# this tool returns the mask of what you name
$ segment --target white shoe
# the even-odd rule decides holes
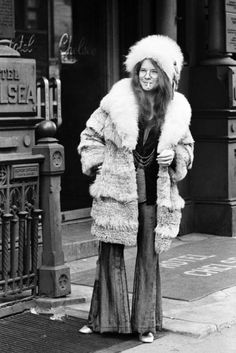
[[[78,331],[81,333],[85,334],[89,334],[93,333],[92,329],[85,325],[86,326],[84,326]]]
[[[154,340],[154,335],[150,332],[146,334],[140,334],[139,336],[139,340],[144,343],[152,343]]]

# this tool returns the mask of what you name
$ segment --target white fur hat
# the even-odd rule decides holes
[[[178,44],[172,39],[166,36],[160,35],[151,35],[142,39],[135,44],[131,47],[125,61],[126,71],[130,73],[134,68],[137,63],[145,59],[151,58],[156,61],[159,67],[166,73],[172,83],[173,81],[177,84],[179,79],[181,70],[183,65],[183,55],[181,50]]]

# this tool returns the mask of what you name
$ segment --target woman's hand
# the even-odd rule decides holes
[[[95,176],[101,173],[101,171],[102,165],[98,165],[92,168],[91,176],[93,177],[97,177]]]
[[[174,151],[170,149],[165,149],[167,150],[164,150],[160,153],[159,153],[157,157],[157,161],[159,165],[168,167],[172,163],[175,153]]]
[[[101,165],[97,166],[97,168],[96,173],[99,174],[101,173],[102,165]]]

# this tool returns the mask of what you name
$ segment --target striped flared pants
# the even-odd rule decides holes
[[[159,265],[159,256],[155,253],[154,246],[154,230],[156,222],[156,213],[155,206],[146,205],[146,202],[139,205],[139,228],[137,242],[137,255],[134,276],[132,306],[131,313],[130,311],[125,264],[124,259],[124,245],[100,242],[95,281],[93,291],[88,321],[88,326],[96,332],[110,332],[127,333],[136,332],[140,333],[151,332],[154,334],[162,328],[162,308],[161,289]]]

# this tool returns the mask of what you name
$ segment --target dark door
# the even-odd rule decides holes
[[[72,44],[72,53],[76,61],[75,63],[69,64],[62,63],[61,68],[62,98],[62,112],[63,122],[58,131],[58,137],[65,149],[65,154],[66,170],[62,178],[62,184],[61,199],[62,211],[78,209],[90,207],[91,201],[88,192],[89,183],[92,181],[87,177],[82,174],[80,160],[77,151],[81,131],[84,129],[86,121],[94,110],[98,107],[100,100],[104,95],[106,91],[107,76],[106,73],[107,68],[106,61],[107,50],[106,45],[106,1],[93,0],[87,1],[72,1],[73,27]]]

